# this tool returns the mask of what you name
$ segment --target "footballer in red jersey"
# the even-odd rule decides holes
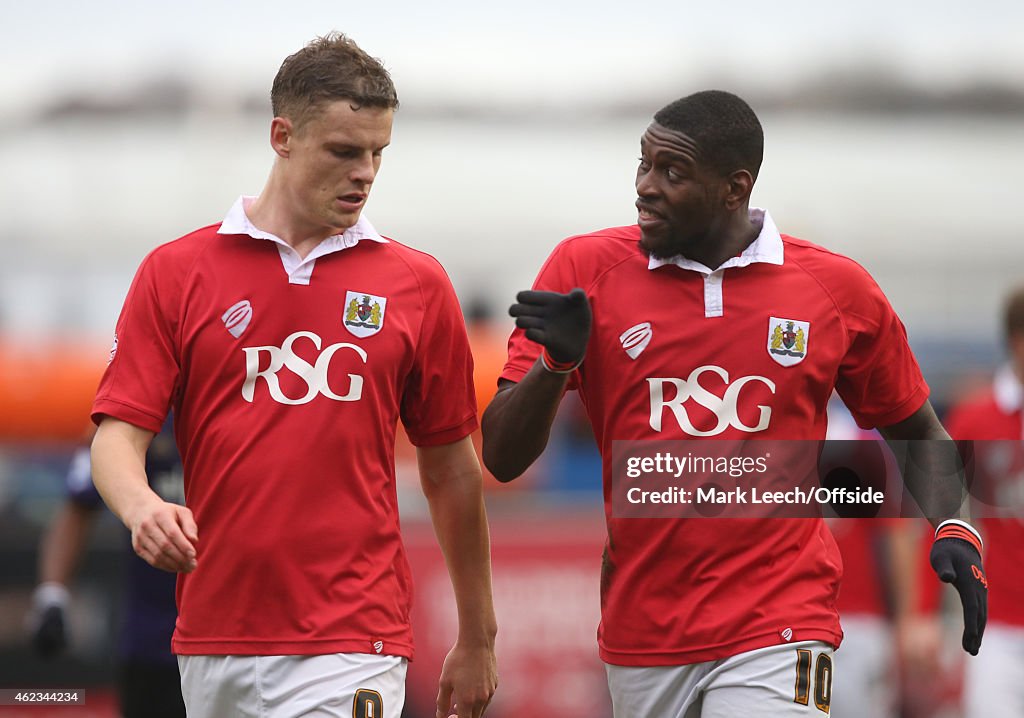
[[[767,211],[749,208],[749,195],[761,163],[763,138],[759,121],[746,103],[730,93],[709,90],[678,100],[658,112],[642,138],[636,183],[639,224],[583,234],[561,242],[541,269],[532,291],[521,292],[510,312],[517,318],[499,391],[484,415],[484,459],[499,480],[515,479],[543,450],[555,409],[565,389],[578,389],[603,455],[607,534],[602,584],[602,618],[597,637],[617,716],[807,715],[829,709],[833,650],[843,638],[835,605],[842,563],[832,536],[821,519],[641,519],[617,517],[612,509],[612,448],[615,441],[669,440],[824,439],[828,399],[835,388],[863,428],[879,427],[890,438],[947,438],[927,400],[928,392],[897,315],[868,273],[853,261],[803,240],[781,234]],[[970,575],[967,540],[943,538],[935,544],[944,562],[953,542],[957,579]],[[973,612],[964,647],[977,652],[979,615]]]
[[[172,644],[181,668],[183,693],[189,716],[321,713],[398,717],[403,709],[406,661],[414,655],[410,625],[411,577],[399,531],[394,454],[397,421],[401,421],[418,452],[421,479],[455,590],[460,622],[458,639],[442,670],[438,712],[480,717],[495,688],[494,623],[480,468],[469,436],[477,425],[470,350],[463,320],[449,277],[433,258],[380,235],[361,213],[390,137],[397,96],[385,68],[341,34],[317,39],[285,61],[274,81],[271,143],[277,157],[262,195],[238,200],[223,221],[159,247],[147,256],[134,279],[118,323],[116,344],[92,409],[99,428],[93,447],[94,480],[105,500],[132,531],[136,552],[156,567],[180,572],[177,587],[179,615]],[[184,468],[186,508],[163,502],[147,489],[140,457],[171,407]]]
[[[985,569],[994,590],[989,606],[989,625],[986,635],[986,649],[979,659],[968,664],[965,679],[965,707],[968,718],[1024,715],[1024,687],[1019,679],[1024,672],[1024,516],[1020,513],[1024,494],[1024,288],[1010,294],[1004,313],[1004,325],[1010,361],[997,372],[990,387],[954,406],[945,421],[952,438],[977,441],[974,454],[986,484],[982,492],[998,506],[1011,509],[1011,517],[982,519],[979,527],[986,539]]]

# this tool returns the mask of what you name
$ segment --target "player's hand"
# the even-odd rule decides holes
[[[133,548],[138,555],[154,567],[167,571],[189,573],[197,567],[197,555],[196,544],[198,540],[197,526],[191,511],[186,507],[160,499],[155,497],[125,517],[125,523],[131,532]]]
[[[576,364],[582,360],[588,343],[591,327],[591,309],[585,293],[582,289],[576,288],[567,294],[545,291],[528,290],[517,293],[517,303],[511,306],[509,313],[516,318],[516,326],[524,330],[527,338],[544,346],[553,359],[561,363]]]
[[[988,583],[985,575],[979,550],[980,540],[976,546],[967,531],[953,523],[952,527],[941,525],[930,553],[930,562],[941,581],[953,584],[959,594],[963,606],[964,628],[961,646],[972,655],[978,654],[987,620],[987,603]],[[963,533],[964,538],[950,536],[946,529]]]
[[[37,654],[43,658],[51,658],[62,653],[68,644],[67,624],[65,615],[68,598],[67,590],[61,585],[56,583],[44,583],[37,587],[33,594],[31,611],[28,617],[28,623],[33,647]]]
[[[497,687],[497,674],[495,653],[492,646],[467,647],[456,643],[445,659],[441,672],[436,707],[436,718],[478,718],[482,716]]]

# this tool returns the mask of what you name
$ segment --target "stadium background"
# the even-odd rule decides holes
[[[906,324],[940,411],[1000,361],[998,311],[1003,294],[1024,279],[1016,171],[1024,162],[1024,49],[1017,43],[1024,7],[1007,2],[904,4],[869,0],[846,10],[787,0],[766,8],[752,0],[701,9],[658,0],[633,11],[622,4],[524,2],[507,11],[468,2],[354,8],[310,0],[290,4],[285,13],[239,8],[226,0],[155,7],[107,0],[81,6],[65,1],[6,7],[0,45],[0,121],[0,199],[0,556],[0,686],[89,686],[90,707],[58,715],[108,715],[118,580],[124,537],[112,516],[102,521],[74,589],[73,651],[58,661],[44,664],[29,653],[23,622],[33,584],[39,535],[62,496],[62,476],[107,356],[113,323],[136,265],[152,246],[219,219],[239,193],[258,194],[272,159],[267,142],[269,84],[283,56],[330,28],[346,31],[391,69],[403,103],[367,213],[381,232],[432,253],[446,265],[473,325],[482,402],[493,384],[510,324],[503,312],[517,289],[527,287],[553,244],[566,235],[634,221],[632,180],[640,135],[654,110],[679,95],[712,86],[734,91],[751,101],[764,123],[767,153],[752,203],[769,208],[782,230],[852,256],[873,273]],[[594,644],[601,535],[597,465],[575,407],[569,404],[545,459],[523,481],[487,492],[493,527],[502,684],[491,714],[601,715],[608,702]],[[452,625],[412,466],[400,466],[403,521],[419,581],[416,631],[423,650],[410,678],[410,708],[428,694]]]

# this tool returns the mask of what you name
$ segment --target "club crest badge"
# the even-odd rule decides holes
[[[774,317],[770,317],[769,322],[767,350],[772,359],[783,366],[792,366],[802,362],[807,353],[809,333],[809,322]]]
[[[343,324],[348,331],[357,337],[364,338],[378,333],[382,328],[386,305],[386,298],[360,292],[348,291],[346,295],[343,316]]]

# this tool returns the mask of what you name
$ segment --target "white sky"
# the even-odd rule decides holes
[[[688,91],[703,78],[784,85],[828,65],[881,67],[940,86],[968,82],[983,75],[1024,84],[1019,68],[1024,66],[1024,3],[1013,0],[949,1],[860,0],[856,3],[738,0],[728,3],[649,0],[633,9],[624,2],[526,0],[501,6],[473,0],[454,0],[350,3],[326,0],[297,0],[287,3],[246,3],[223,0],[90,0],[1,1],[3,23],[0,33],[0,92],[7,110],[30,107],[69,84],[101,93],[161,69],[187,69],[216,88],[230,83],[249,91],[267,86],[282,58],[316,35],[334,29],[345,31],[392,69],[401,96],[407,100],[435,96],[486,101],[567,101],[596,94],[611,97],[623,84],[633,91],[682,85]]]
[[[391,69],[405,110],[436,100],[529,106],[646,95],[673,97],[712,85],[746,94],[753,88],[785,87],[827,69],[864,70],[915,80],[938,89],[985,80],[1009,82],[1024,91],[1024,3],[1019,0],[933,0],[860,0],[856,3],[736,0],[729,3],[646,0],[639,9],[595,0],[522,0],[506,9],[477,0],[251,3],[217,0],[0,0],[0,122],[17,129],[0,135],[7,231],[16,260],[5,281],[24,307],[5,318],[19,327],[82,324],[91,315],[105,335],[135,265],[147,247],[217,218],[239,191],[258,192],[270,161],[263,122],[203,112],[185,122],[133,121],[20,126],[16,121],[56,95],[98,96],[130,91],[138,79],[163,74],[187,75],[210,99],[268,92],[283,57],[333,28],[347,32]],[[766,168],[757,190],[788,231],[852,254],[892,284],[886,288],[916,327],[959,326],[974,332],[994,318],[997,295],[1019,265],[1004,259],[1019,252],[1010,214],[1015,188],[1003,182],[999,193],[980,180],[1019,163],[1020,133],[1013,121],[975,126],[964,117],[819,121],[766,116]],[[630,220],[635,139],[648,115],[646,108],[620,137],[617,124],[583,123],[575,130],[550,119],[543,129],[400,122],[370,213],[392,235],[437,255],[466,289],[487,286],[500,302],[528,283],[554,240],[572,233]],[[963,238],[975,232],[984,251],[982,280],[965,280],[959,266]],[[892,265],[927,242],[936,267],[906,280]],[[847,222],[850,200],[876,224],[867,239]],[[92,226],[106,244],[99,253],[74,230]],[[41,274],[56,251],[68,276]],[[479,225],[511,213],[512,219],[477,237]],[[824,156],[836,167],[827,182],[820,181]],[[465,242],[475,237],[486,249],[466,253]],[[934,296],[943,296],[950,311],[934,309]]]

